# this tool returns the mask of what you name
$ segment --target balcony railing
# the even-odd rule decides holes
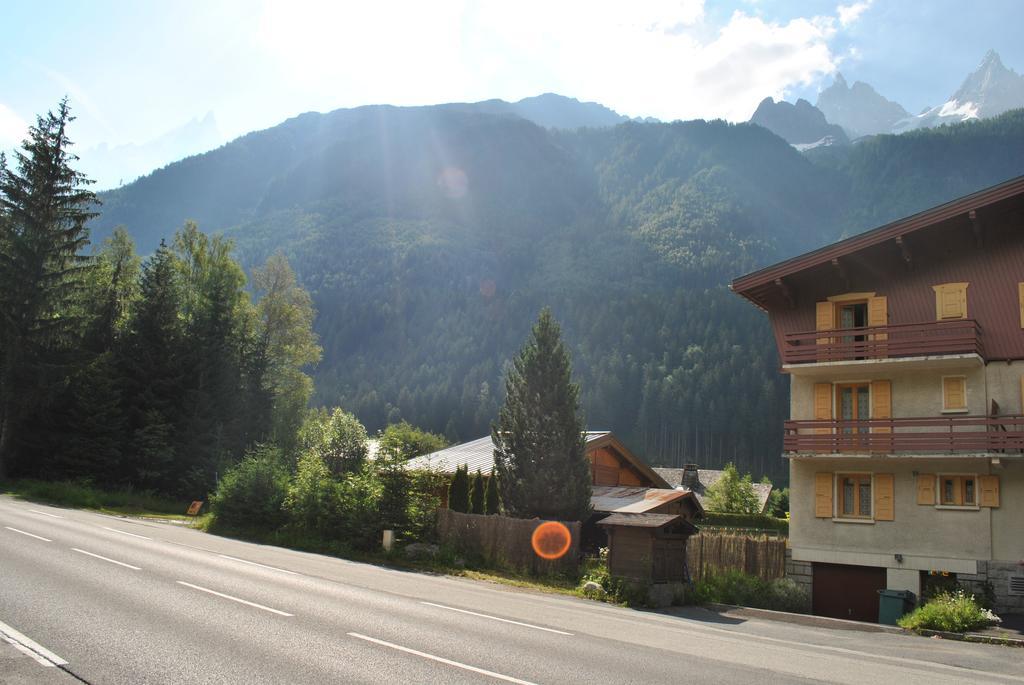
[[[867,453],[1019,453],[1024,450],[1024,416],[959,416],[881,419],[852,421],[830,420],[793,420],[785,422],[784,451],[792,453],[833,453],[852,452]]]
[[[975,320],[964,319],[921,323],[802,332],[785,334],[781,358],[784,364],[844,361],[866,359],[975,353],[983,356],[980,327]]]

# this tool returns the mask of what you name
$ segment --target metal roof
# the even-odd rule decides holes
[[[1024,175],[1005,182],[859,234],[852,237],[797,256],[735,279],[729,288],[761,307],[755,291],[782,278],[813,267],[828,263],[833,259],[897,238],[918,230],[930,227],[988,205],[1017,196],[1024,195]]]
[[[649,513],[616,513],[608,516],[602,520],[598,521],[598,525],[607,526],[619,526],[653,528],[658,528],[684,519],[680,515]]]
[[[413,470],[427,470],[450,474],[455,472],[458,467],[466,464],[471,474],[479,470],[485,475],[492,475],[494,463],[494,445],[489,435],[472,441],[455,445],[433,453],[414,458],[405,463],[407,468]],[[610,431],[587,431],[586,436],[587,444],[610,435]]]
[[[706,490],[723,476],[724,470],[698,469],[698,486],[692,489],[682,485],[683,468],[652,467],[654,471],[658,473],[672,488],[692,493],[706,510],[705,502]],[[754,492],[757,497],[760,510],[764,514],[773,487],[770,483],[752,483]]]
[[[595,512],[623,513],[644,513],[663,505],[691,496],[689,491],[656,488],[618,486],[593,486],[592,491],[591,503]]]

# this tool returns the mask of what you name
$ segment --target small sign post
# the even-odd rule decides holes
[[[192,516],[197,516],[204,503],[203,501],[193,501],[189,507],[187,511],[187,515]]]

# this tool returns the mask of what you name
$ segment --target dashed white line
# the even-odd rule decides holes
[[[223,554],[218,554],[219,557],[230,560],[271,570],[293,575],[301,575],[299,573],[285,569],[280,568],[254,562],[238,558]]]
[[[52,542],[52,540],[38,535],[14,528],[7,526],[5,526],[6,529],[17,533],[37,539],[46,542]]]
[[[18,631],[4,623],[0,621],[0,637],[34,659],[43,666],[50,667],[68,665],[67,661],[37,643]]]
[[[32,509],[28,509],[28,511],[46,516],[54,518],[63,519],[65,517],[46,512],[38,510]]]
[[[427,653],[353,632],[348,632],[349,636],[403,652],[411,654],[458,668],[508,682],[516,683],[520,685],[535,685],[533,683],[480,668],[465,664]]]
[[[279,615],[287,617],[291,617],[295,614],[288,613],[259,604],[242,599],[183,581],[177,580],[178,584],[201,591],[226,599],[257,608]]]
[[[573,636],[572,633],[536,625],[503,618],[448,606],[425,601],[419,602],[425,605],[457,612],[487,619],[516,625],[533,629],[569,636]]]
[[[77,548],[71,548],[72,550],[101,560],[134,570],[141,570],[140,567],[135,566],[103,556]]]
[[[145,536],[116,529],[104,526],[100,526],[100,528],[110,531],[137,538],[148,540],[152,540],[152,538]]]

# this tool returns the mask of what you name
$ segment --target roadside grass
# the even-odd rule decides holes
[[[49,504],[100,511],[108,514],[191,522],[197,518],[185,515],[189,503],[160,496],[151,492],[126,489],[109,490],[98,488],[87,482],[63,481],[43,481],[31,479],[0,481],[0,492],[25,500]]]

